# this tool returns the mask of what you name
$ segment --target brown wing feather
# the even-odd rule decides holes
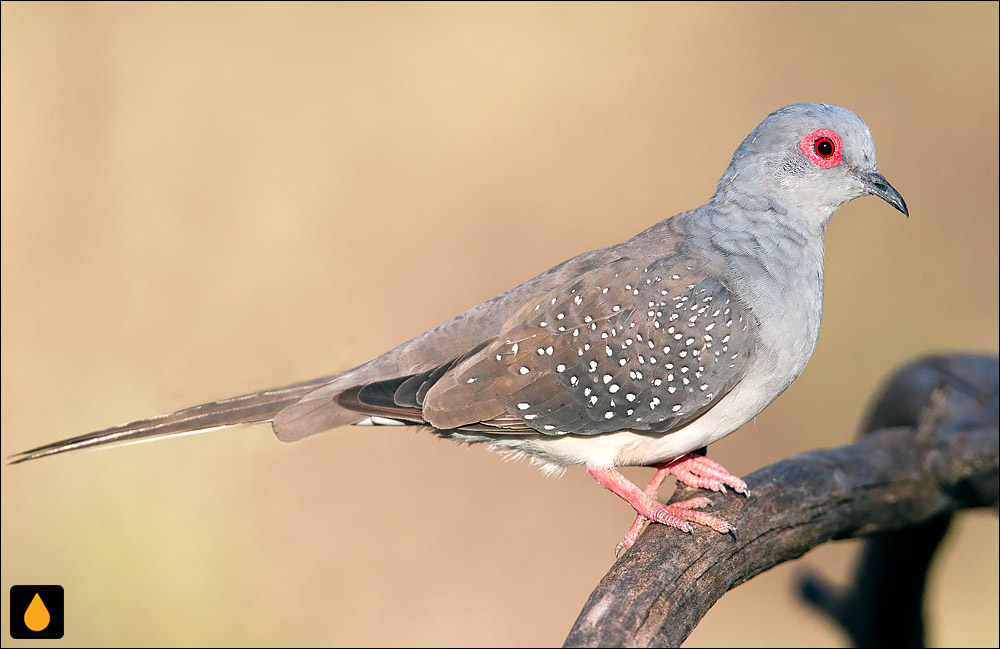
[[[517,418],[532,432],[546,434],[598,434],[622,430],[670,431],[696,419],[737,384],[746,371],[750,354],[738,355],[730,349],[753,349],[749,313],[722,284],[675,257],[644,266],[625,259],[580,278],[570,286],[549,292],[535,303],[524,306],[507,324],[499,337],[479,353],[458,364],[431,388],[423,405],[423,418],[436,427],[456,428],[505,416]]]
[[[361,414],[391,418],[404,423],[430,425],[437,429],[485,432],[497,434],[593,435],[623,430],[662,432],[678,429],[703,414],[737,384],[746,371],[751,353],[736,354],[732,349],[753,350],[749,312],[719,283],[684,259],[674,257],[643,265],[624,258],[592,271],[522,307],[504,325],[502,333],[459,358],[417,374],[374,382],[347,390],[336,399],[341,407]]]

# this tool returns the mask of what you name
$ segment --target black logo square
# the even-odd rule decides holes
[[[55,639],[62,638],[64,633],[64,591],[61,585],[15,585],[10,588],[10,637],[17,639]]]

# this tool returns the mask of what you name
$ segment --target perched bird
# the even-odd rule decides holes
[[[696,451],[738,429],[769,405],[803,370],[816,344],[822,312],[825,227],[836,209],[855,198],[874,194],[908,216],[904,200],[877,169],[874,143],[866,124],[850,110],[831,105],[800,103],[770,114],[739,146],[708,203],[662,221],[622,243],[581,254],[355,368],[323,378],[210,403],[39,447],[9,458],[11,464],[67,451],[245,423],[270,422],[279,439],[291,441],[345,425],[415,425],[460,442],[486,442],[493,450],[530,458],[550,470],[581,463],[604,486],[631,504],[638,516],[619,548],[632,546],[647,519],[691,531],[691,522],[729,533],[729,524],[700,510],[709,503],[703,496],[667,506],[656,501],[656,490],[668,474],[693,487],[748,493],[744,482]],[[659,470],[644,490],[618,472],[620,466],[652,466]]]

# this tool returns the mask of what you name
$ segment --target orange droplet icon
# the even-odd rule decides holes
[[[50,614],[48,610],[45,606],[38,593],[36,593],[26,610],[24,614],[24,624],[32,631],[39,632],[45,629],[50,623]]]

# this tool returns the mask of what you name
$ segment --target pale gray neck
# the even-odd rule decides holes
[[[806,219],[775,204],[768,205],[762,209],[748,209],[744,206],[732,203],[717,205],[710,203],[691,227],[702,230],[701,235],[713,249],[723,254],[727,263],[733,266],[733,271],[746,270],[748,279],[755,281],[766,279],[781,283],[793,283],[800,278],[809,278],[822,271],[824,252],[823,229],[816,232],[809,228]]]
[[[708,204],[684,215],[683,227],[688,242],[710,258],[709,262],[726,281],[735,294],[742,296],[761,324],[760,335],[766,345],[778,347],[789,344],[790,340],[811,351],[818,335],[822,309],[824,252],[823,227],[815,228],[816,223],[825,224],[826,220],[815,214],[804,215],[791,211],[772,199],[758,198],[750,194],[728,192],[725,200],[720,200],[718,195]]]

